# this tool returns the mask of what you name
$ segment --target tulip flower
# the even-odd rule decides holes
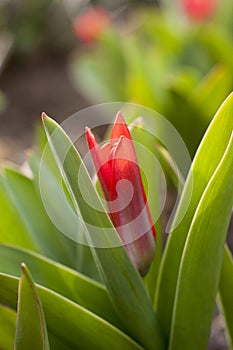
[[[192,19],[198,21],[203,21],[214,13],[217,7],[217,0],[181,0],[182,2],[183,7],[187,15]]]
[[[134,146],[130,133],[121,113],[118,113],[117,117],[112,129],[110,141],[100,148],[93,134],[89,128],[86,128],[86,135],[87,141],[100,184],[107,204],[109,215],[118,233],[127,252],[133,263],[142,275],[146,274],[154,255],[155,245],[155,235],[156,235],[143,186],[142,180]]]
[[[92,42],[96,40],[101,34],[110,21],[109,15],[108,14],[104,9],[96,7],[97,8],[93,7],[78,17],[77,18],[74,23],[74,31],[77,37],[82,41],[87,43],[88,42]]]

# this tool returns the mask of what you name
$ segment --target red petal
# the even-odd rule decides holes
[[[101,149],[96,141],[95,137],[89,128],[86,128],[86,137],[93,161],[99,180],[104,194],[106,199],[109,199],[109,195],[111,178],[111,162],[109,159],[109,157],[111,153],[112,147],[110,143],[105,144]]]
[[[148,269],[154,253],[155,243],[155,231],[149,210],[147,201],[142,182],[140,171],[135,152],[133,142],[123,136],[120,139],[114,151],[112,169],[112,180],[110,190],[110,201],[111,217],[116,228],[121,238],[130,257],[139,270],[142,275],[145,274]],[[117,192],[117,185],[122,184],[120,187],[120,191]],[[128,181],[119,182],[122,180],[126,180]],[[133,193],[131,198],[128,196]]]
[[[111,135],[110,140],[113,141],[120,138],[121,136],[125,136],[127,138],[131,140],[131,136],[129,130],[123,117],[121,113],[122,112],[118,112],[116,119],[113,126]]]

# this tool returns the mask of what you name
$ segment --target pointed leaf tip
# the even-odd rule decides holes
[[[23,273],[26,268],[26,265],[23,261],[20,265],[22,271]]]
[[[41,113],[41,118],[44,119],[42,118],[47,118],[49,116],[44,112]]]

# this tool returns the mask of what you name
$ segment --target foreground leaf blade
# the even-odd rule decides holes
[[[9,196],[17,209],[18,213],[22,219],[26,227],[30,233],[32,239],[36,244],[39,249],[39,252],[55,260],[74,267],[75,253],[74,247],[67,247],[66,239],[57,229],[52,223],[48,217],[42,202],[35,189],[32,180],[15,170],[10,168],[5,168],[5,180]]]
[[[15,346],[15,350],[23,350],[32,348],[36,350],[48,350],[50,349],[48,340],[47,331],[44,315],[41,303],[39,298],[37,294],[36,288],[33,281],[29,271],[25,264],[21,264],[22,274],[19,284],[18,304],[17,311],[17,322],[16,327]]]
[[[233,127],[233,120],[232,116],[233,110],[233,94],[231,94],[222,105],[216,115],[206,133],[194,159],[191,170],[187,179],[185,185],[173,224],[174,229],[170,235],[162,259],[158,285],[155,302],[155,307],[162,330],[168,342],[169,336],[175,295],[181,259],[187,235],[195,212],[201,197],[206,187],[218,165],[224,153],[230,138]],[[192,197],[185,216],[176,228],[176,223],[180,221],[180,215],[182,215],[182,210],[186,205],[187,198],[189,198],[190,191],[192,191]]]
[[[88,239],[93,248],[93,253],[102,276],[119,317],[130,335],[144,346],[151,350],[158,348],[163,348],[163,342],[160,334],[151,303],[139,274],[135,269],[122,245],[118,236],[100,202],[90,178],[84,167],[81,159],[68,138],[58,124],[48,117],[44,117],[43,120],[45,128],[51,148],[64,176],[64,178],[71,193],[73,199],[80,211],[83,219],[89,230]],[[85,192],[98,209],[96,210],[89,206],[83,197],[80,187],[85,188]],[[98,227],[102,228],[99,237],[95,235]]]
[[[219,285],[219,290],[220,308],[224,317],[229,341],[229,345],[232,350],[233,348],[233,299],[232,295],[233,287],[233,259],[231,254],[227,246],[224,252],[222,270]]]
[[[142,350],[144,349],[125,334],[92,313],[58,294],[54,292],[37,284],[36,288],[43,306],[48,331],[49,339],[51,334],[51,337],[56,339],[56,344],[60,339],[60,344],[64,344],[64,348],[70,347],[74,349],[87,350],[85,349],[106,350],[117,350],[121,349],[128,350]],[[5,304],[12,308],[16,309],[17,295],[17,291],[19,280],[18,278],[8,275],[0,273],[0,302]]]
[[[1,332],[0,343],[0,349],[13,349],[14,347],[14,340],[16,321],[16,312],[8,307],[1,305],[0,306],[0,328]]]
[[[29,267],[35,282],[52,290],[77,303],[100,316],[116,326],[121,328],[122,326],[110,301],[106,290],[104,286],[69,268],[53,261],[38,254],[36,254],[27,250],[12,246],[0,245],[0,272],[18,277],[20,276],[20,269],[19,267],[22,261]]]
[[[233,204],[233,133],[223,158],[211,179],[201,199],[194,216],[188,235],[181,262],[176,292],[171,331],[169,342],[169,350],[185,349],[189,343],[189,350],[203,350],[207,347],[215,303],[221,269],[221,265],[225,242]]]
[[[24,220],[20,217],[17,209],[11,198],[10,198],[7,190],[6,183],[5,179],[1,173],[0,175],[0,212],[5,214],[1,216],[0,225],[0,242],[7,244],[12,244],[29,249],[34,251],[39,252],[39,248],[31,235],[29,230],[26,226]]]

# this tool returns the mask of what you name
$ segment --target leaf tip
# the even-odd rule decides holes
[[[42,112],[41,115],[42,121],[44,118],[48,118],[48,115],[44,112]]]
[[[27,268],[25,263],[23,261],[20,265],[22,272],[25,272],[26,268]]]

